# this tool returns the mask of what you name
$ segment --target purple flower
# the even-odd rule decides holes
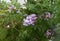
[[[46,14],[46,18],[50,18],[51,16],[51,14],[49,12]]]
[[[45,20],[49,20],[47,19],[51,18],[51,14],[48,12],[45,17]]]
[[[29,15],[25,18],[29,20],[33,18]]]
[[[47,29],[46,34],[47,36],[51,35],[51,31],[50,33]]]
[[[31,17],[36,17],[36,14],[31,14]]]
[[[30,24],[34,24],[35,21],[32,21],[30,18],[29,23]]]
[[[50,29],[48,29],[45,34],[48,39],[49,36],[53,36],[54,34],[54,32]]]
[[[34,25],[35,20],[37,19],[36,14],[30,14],[32,15],[28,15],[24,20],[23,18],[23,25],[26,26],[30,25]]]
[[[25,24],[26,22],[28,25],[29,21],[30,20],[25,19],[23,20]]]
[[[50,18],[51,16],[51,14],[49,12],[46,14],[46,18]]]
[[[41,20],[43,17],[46,21],[47,20],[52,17],[50,13],[51,12],[46,12],[48,13],[42,14],[40,16]]]

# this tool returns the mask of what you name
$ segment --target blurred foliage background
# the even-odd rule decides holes
[[[60,0],[27,0],[27,3],[25,0],[26,3],[22,5],[21,4],[16,1],[18,0],[10,0],[11,2],[12,3],[7,3],[4,1],[0,2],[0,41],[50,41],[48,40],[55,41],[60,41]],[[38,17],[35,24],[36,25],[32,26],[31,25],[26,27],[27,26],[23,26],[23,18],[24,18],[28,15],[33,14],[33,13],[37,15]],[[50,12],[53,16],[51,19],[47,20],[43,20],[42,18],[42,21],[39,17],[41,14],[45,13],[46,12]],[[44,35],[47,29],[53,29],[54,33],[54,36],[51,38],[46,38],[45,35]],[[15,5],[13,6],[17,8],[15,9],[14,9],[10,12],[7,10],[10,8],[7,8],[11,5]],[[24,6],[24,8],[21,7]],[[18,13],[16,12],[19,11]]]

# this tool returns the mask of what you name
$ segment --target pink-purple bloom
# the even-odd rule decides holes
[[[40,16],[41,20],[43,17],[45,20],[49,20],[47,19],[51,18],[51,14],[52,13],[48,12],[44,14],[41,14]]]
[[[30,25],[34,25],[35,20],[37,19],[36,14],[32,14],[30,15],[29,15],[25,18],[23,20],[23,25],[26,26]]]
[[[51,18],[51,14],[48,12],[45,17],[46,20],[49,20],[47,19]]]
[[[49,12],[46,14],[46,18],[50,18],[51,16],[51,14]]]
[[[48,29],[45,34],[47,38],[48,38],[54,35],[54,32],[50,29]]]

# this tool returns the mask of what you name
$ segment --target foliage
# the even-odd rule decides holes
[[[60,34],[60,30],[59,25],[60,21],[59,17],[60,19],[60,11],[59,13],[60,9],[59,2],[60,4],[59,0],[27,0],[26,4],[22,4],[27,8],[22,8],[20,4],[20,3],[17,2],[17,0],[11,0],[11,3],[8,4],[5,2],[4,1],[0,2],[0,41],[50,41],[48,40],[52,38],[52,37],[56,38],[51,40],[54,41],[59,41],[60,40],[60,36],[59,36]],[[37,18],[38,19],[34,20],[34,25],[32,25],[24,26],[23,23],[24,22],[23,19],[26,19],[24,18],[28,17],[29,21],[31,20],[29,18],[32,18],[28,16],[30,15],[31,17],[31,14],[35,14]],[[53,30],[47,33],[52,33],[48,35],[46,35],[46,31],[50,30]],[[27,23],[28,19],[27,21],[25,20]],[[54,32],[54,35],[51,35],[53,34]]]

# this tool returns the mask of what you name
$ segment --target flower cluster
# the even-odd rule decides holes
[[[25,18],[23,20],[23,25],[26,26],[30,25],[34,25],[34,23],[37,18],[36,14],[32,14],[30,15],[29,15]]]
[[[48,20],[50,17],[51,19],[51,14],[48,12],[46,15],[45,19]]]
[[[45,20],[49,20],[47,19],[51,18],[51,16],[50,12],[48,12],[45,14],[40,15],[40,18],[44,18]]]
[[[46,34],[47,39],[48,38],[54,35],[54,32],[50,29],[48,29],[45,34]]]

